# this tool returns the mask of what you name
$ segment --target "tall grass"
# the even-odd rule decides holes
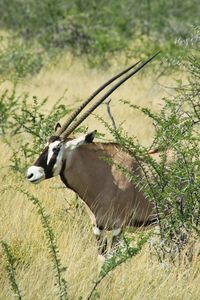
[[[42,226],[44,230],[46,236],[48,249],[51,257],[53,268],[55,272],[55,285],[57,286],[59,299],[62,300],[67,299],[67,284],[65,279],[62,275],[63,272],[66,271],[66,267],[62,267],[59,251],[57,244],[56,238],[52,227],[50,223],[50,217],[45,210],[45,209],[38,198],[26,191],[22,189],[18,189],[21,193],[25,195],[36,207],[37,208],[37,212],[41,219]]]

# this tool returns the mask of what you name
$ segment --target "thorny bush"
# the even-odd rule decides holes
[[[164,99],[164,105],[159,113],[155,113],[151,110],[147,108],[142,108],[131,104],[127,101],[121,101],[133,109],[137,109],[150,118],[155,129],[155,134],[151,149],[157,149],[161,152],[159,162],[155,161],[149,154],[149,148],[142,147],[139,143],[136,138],[130,137],[120,129],[114,130],[107,125],[118,143],[136,159],[142,171],[143,177],[143,181],[135,175],[131,173],[122,166],[118,166],[121,170],[143,190],[147,198],[154,203],[155,210],[159,229],[158,235],[160,242],[156,239],[152,239],[152,244],[155,248],[161,260],[167,257],[174,259],[183,250],[185,245],[189,242],[191,236],[200,238],[200,164],[199,160],[200,154],[199,142],[200,106],[200,56],[198,52],[194,56],[190,57],[185,66],[189,72],[188,83],[184,85],[181,81],[177,81],[176,95],[171,99]],[[172,158],[169,164],[168,157],[170,151]]]

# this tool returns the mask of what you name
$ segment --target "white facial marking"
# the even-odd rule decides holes
[[[38,183],[44,179],[45,179],[45,175],[44,171],[42,167],[34,166],[32,166],[28,168],[27,173],[27,178],[30,182],[34,183]]]
[[[113,237],[119,235],[121,231],[121,228],[117,228],[117,229],[112,230],[112,235]]]
[[[62,144],[59,150],[59,152],[56,158],[56,162],[53,167],[53,176],[55,176],[59,175],[62,167],[62,159],[63,155],[64,147]],[[51,159],[53,154],[54,154],[54,148],[56,148],[60,143],[60,141],[56,141],[49,144],[49,146],[47,160],[47,165],[48,165]]]
[[[60,141],[55,141],[49,144],[48,154],[47,161],[47,166],[49,164],[50,160],[51,159],[54,152],[53,153],[53,149],[57,147],[60,143]]]
[[[55,176],[59,175],[61,170],[63,161],[62,162],[64,148],[63,144],[60,148],[60,150],[57,156],[56,162],[53,168],[53,176]]]

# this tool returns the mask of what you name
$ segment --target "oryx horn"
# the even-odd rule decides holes
[[[64,130],[63,131],[61,127],[62,132],[62,136],[64,140],[85,120],[99,105],[108,97],[120,86],[126,81],[140,70],[147,64],[155,58],[160,52],[158,52],[152,56],[141,64],[138,67],[123,78],[106,92],[97,102],[92,105],[90,109],[85,112],[79,119],[74,122],[71,126],[67,128],[66,125]],[[135,66],[136,64],[135,65],[130,67],[124,71],[117,75],[111,79],[101,87],[83,103],[84,107],[89,103],[88,99],[93,99],[94,97],[93,95],[95,94],[97,95],[100,91],[110,83],[116,79],[121,75],[125,74],[129,70]],[[82,105],[77,109],[78,112],[81,108],[82,111]],[[70,125],[73,120],[72,121],[70,117]],[[68,125],[69,120],[68,122],[66,122],[68,127]],[[98,93],[97,92],[99,89]]]
[[[104,89],[110,84],[117,79],[129,71],[141,62],[142,61],[139,61],[137,62],[121,72],[116,75],[110,79],[102,85],[89,96],[89,98],[84,101],[71,115],[65,122],[59,130],[57,134],[59,136],[65,131],[74,120],[79,114],[94,98],[96,96]]]

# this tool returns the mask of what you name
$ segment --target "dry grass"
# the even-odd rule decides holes
[[[44,233],[39,216],[33,204],[22,194],[16,191],[16,186],[21,186],[40,199],[50,216],[52,225],[56,234],[63,266],[68,266],[65,275],[68,285],[69,299],[86,299],[98,274],[100,267],[100,263],[97,258],[97,249],[88,218],[82,211],[82,205],[77,207],[74,194],[64,188],[59,178],[54,178],[35,186],[30,185],[25,179],[10,171],[9,166],[10,149],[0,139],[0,151],[1,155],[0,162],[1,199],[0,204],[0,238],[6,241],[12,247],[14,254],[18,260],[17,271],[17,279],[25,299],[56,299],[56,289],[54,285],[54,275]],[[150,254],[147,246],[140,254],[112,272],[110,276],[104,279],[98,289],[101,300],[131,299],[199,299],[200,294],[199,277],[200,264],[198,256],[191,265],[185,264],[178,266],[162,265]],[[75,63],[70,69],[68,61],[60,65],[40,74],[28,82],[22,83],[18,88],[18,92],[26,91],[41,98],[49,96],[50,106],[61,96],[66,88],[69,88],[65,99],[68,104],[73,105],[77,99],[87,97],[99,84],[112,75],[115,70],[111,70],[107,73],[85,70],[80,63]],[[118,123],[125,121],[124,126],[130,134],[134,134],[145,144],[150,144],[153,130],[148,121],[137,113],[119,105],[115,100],[122,97],[138,104],[152,106],[156,111],[160,106],[160,98],[166,93],[154,79],[135,78],[121,88],[112,98],[112,110]],[[2,253],[0,249],[0,300],[14,299],[5,270],[5,265]],[[92,131],[95,126],[98,130],[105,131],[102,125],[92,117],[86,122]],[[103,104],[98,113],[108,120],[107,114]],[[165,84],[170,81],[165,78]],[[3,89],[8,84],[4,83]],[[13,189],[8,187],[14,185]]]

